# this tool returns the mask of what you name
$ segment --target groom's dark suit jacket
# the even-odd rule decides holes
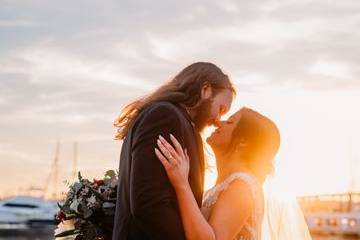
[[[113,240],[181,240],[185,239],[184,232],[179,211],[175,192],[170,183],[163,166],[154,153],[154,148],[157,147],[156,141],[160,134],[170,142],[169,135],[171,133],[175,136],[184,148],[187,148],[190,159],[190,167],[189,182],[199,207],[201,206],[202,200],[204,177],[204,168],[203,149],[201,139],[199,133],[194,130],[190,117],[185,110],[176,104],[168,102],[156,102],[147,107],[140,112],[123,142],[120,159],[119,176],[119,183],[113,233]]]

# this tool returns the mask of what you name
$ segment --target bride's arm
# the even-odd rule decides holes
[[[251,193],[247,186],[242,181],[234,181],[227,190],[222,193],[216,203],[213,207],[209,222],[203,216],[198,206],[191,189],[188,181],[189,163],[189,158],[186,151],[183,150],[175,138],[171,136],[175,149],[164,139],[160,137],[158,144],[161,151],[155,149],[156,154],[164,166],[170,180],[176,192],[182,221],[187,240],[222,240],[233,239],[242,228],[250,215],[252,207]]]
[[[185,234],[187,240],[200,240],[204,239],[209,240],[216,240],[216,235],[213,228],[209,224],[203,216],[198,206],[191,189],[188,183],[182,187],[176,188],[176,193],[180,210],[180,214],[184,228]]]

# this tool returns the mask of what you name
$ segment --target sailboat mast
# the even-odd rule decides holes
[[[60,145],[60,140],[58,139],[57,143],[56,152],[53,165],[54,176],[53,183],[53,190],[54,188],[53,197],[55,199],[57,199],[58,195],[57,182],[58,184],[58,163],[59,159]]]
[[[78,143],[76,142],[74,142],[74,147],[73,151],[74,149],[73,155],[74,153],[73,159],[73,163],[72,176],[74,181],[76,180],[77,176],[77,170],[78,154]]]

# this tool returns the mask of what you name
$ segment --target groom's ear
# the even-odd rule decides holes
[[[205,82],[202,87],[201,90],[201,98],[204,99],[210,99],[212,96],[212,88],[210,84],[211,83]]]

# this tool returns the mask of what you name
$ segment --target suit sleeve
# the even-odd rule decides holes
[[[141,229],[152,239],[161,239],[184,240],[185,236],[178,208],[175,192],[169,181],[164,168],[154,153],[154,148],[157,147],[156,141],[160,134],[169,141],[169,133],[173,134],[184,147],[184,136],[181,122],[177,114],[171,106],[163,105],[155,107],[145,114],[136,127],[133,137],[132,154],[132,164],[131,168],[130,193],[131,210],[137,227]]]

